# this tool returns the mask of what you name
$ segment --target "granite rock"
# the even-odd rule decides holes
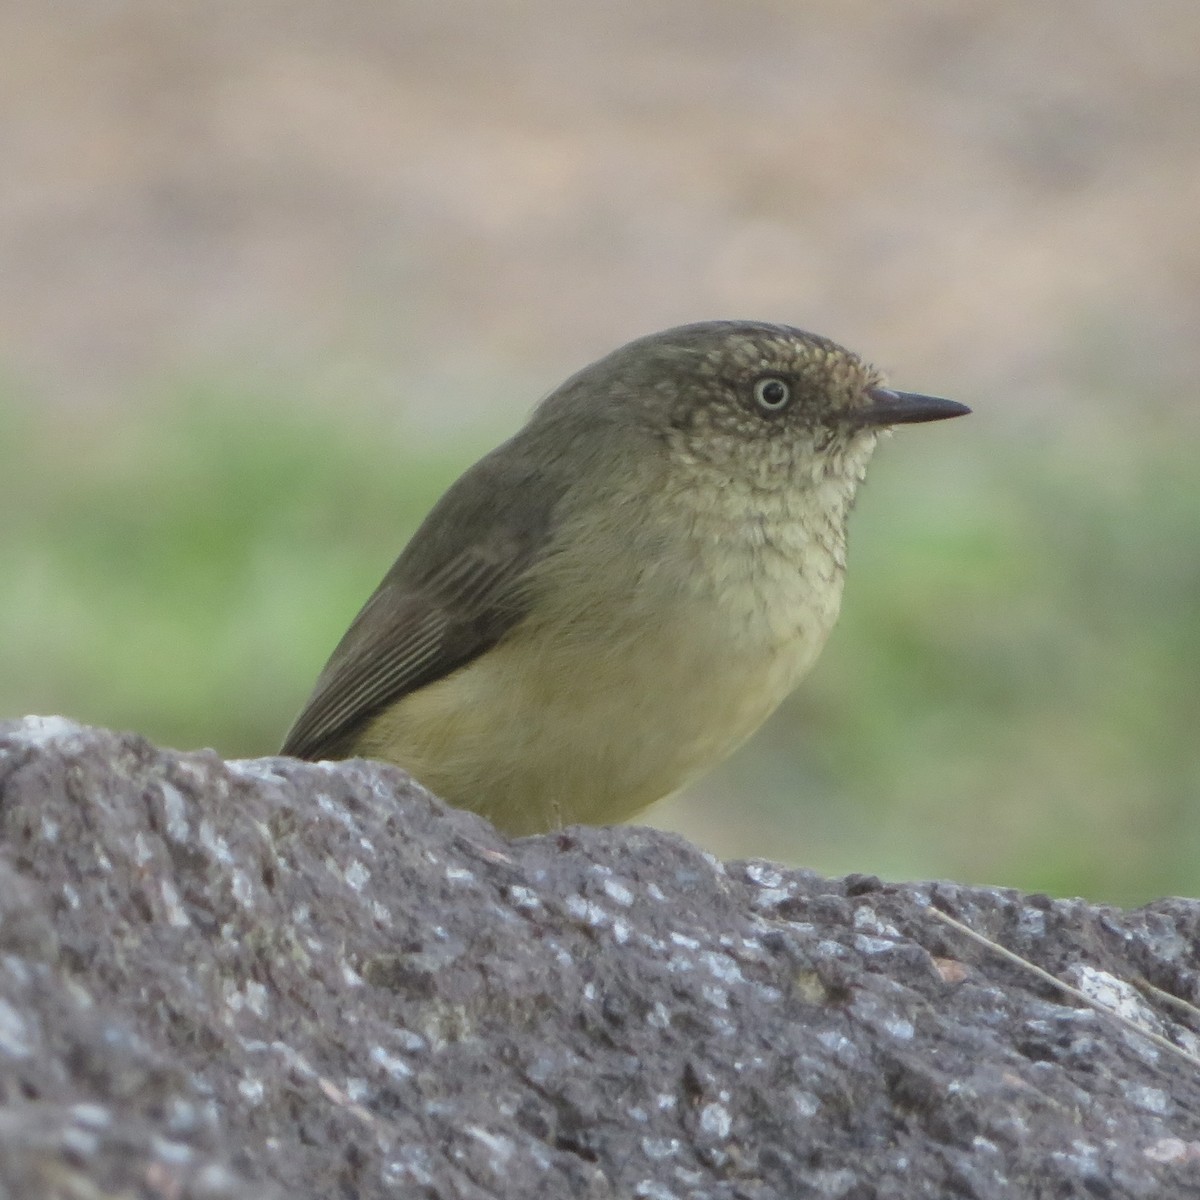
[[[0,1197],[361,1197],[721,1200],[1200,1196],[1200,914],[1200,902],[1170,899],[1133,912],[949,883],[892,885],[864,876],[835,880],[765,862],[722,863],[678,837],[637,827],[578,829],[509,843],[477,816],[446,808],[398,770],[373,763],[306,764],[281,758],[227,763],[212,752],[178,753],[53,717],[0,724]],[[1098,1012],[935,919],[933,905],[1123,1013],[1137,1029]],[[1160,1034],[1186,1052],[1178,1055],[1140,1031]]]

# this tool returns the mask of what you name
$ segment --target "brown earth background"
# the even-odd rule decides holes
[[[0,358],[10,443],[0,684],[4,713],[48,709],[231,753],[269,753],[339,632],[433,495],[567,373],[626,339],[683,320],[753,316],[811,327],[866,353],[902,386],[962,398],[977,410],[967,423],[900,434],[885,447],[854,523],[848,613],[810,687],[731,768],[653,815],[722,852],[790,857],[819,867],[975,878],[1128,897],[1200,887],[1196,678],[1200,583],[1195,444],[1200,344],[1200,7],[1193,1],[832,2],[376,3],[315,0],[0,0]],[[173,623],[143,520],[171,509],[186,473],[191,508],[161,537],[180,545],[198,507],[236,501],[235,532],[270,508],[287,537],[239,542],[240,575],[215,540],[183,567]],[[258,445],[268,455],[290,422],[341,431],[355,443],[334,471],[222,498],[222,464]],[[421,474],[420,496],[362,518],[354,462],[395,463],[382,480]],[[214,456],[183,471],[173,423],[182,411]],[[142,563],[147,575],[103,620],[83,614]],[[252,619],[225,613],[215,579],[259,605]],[[318,619],[301,594],[350,571]],[[885,680],[872,665],[903,642],[910,653]]]

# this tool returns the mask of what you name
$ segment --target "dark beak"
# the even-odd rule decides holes
[[[881,387],[874,387],[865,391],[869,402],[865,407],[853,410],[850,415],[853,422],[866,427],[886,427],[900,424],[929,422],[970,414],[971,408],[951,400],[918,394],[901,392]]]

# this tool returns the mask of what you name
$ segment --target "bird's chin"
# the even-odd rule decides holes
[[[883,427],[864,426],[832,429],[822,451],[827,454],[841,457],[863,455],[869,457],[881,435],[890,435],[892,429]]]
[[[857,483],[861,482],[881,434],[890,434],[891,430],[882,430],[874,428],[864,428],[845,433],[831,446],[826,455],[828,477],[840,477]]]

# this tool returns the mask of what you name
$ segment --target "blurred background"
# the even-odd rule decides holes
[[[603,5],[546,0],[358,0],[0,0],[0,715],[52,712],[234,757],[272,753],[337,639],[435,497],[568,373],[631,337],[680,322],[718,317],[766,318],[820,331],[866,354],[902,387],[952,396],[975,407],[968,420],[902,431],[881,446],[853,520],[844,617],[814,674],[749,747],[700,786],[647,814],[724,856],[768,856],[821,869],[997,883],[1128,903],[1200,889],[1200,232],[1200,7],[1192,0],[1001,0],[985,5],[945,0],[611,0]]]

